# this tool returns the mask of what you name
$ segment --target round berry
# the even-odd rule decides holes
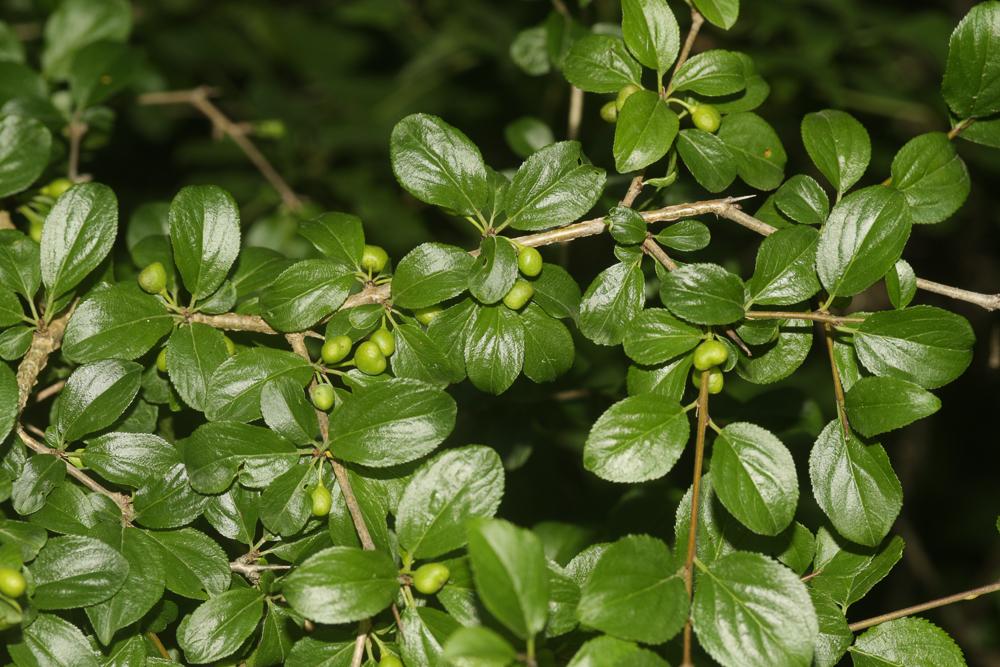
[[[224,335],[224,342],[227,352],[228,356],[233,356],[236,352],[236,344],[229,337]]]
[[[142,270],[138,276],[138,281],[141,288],[146,292],[152,294],[158,294],[166,288],[167,280],[167,274],[163,264],[157,261],[148,265]]]
[[[24,594],[27,585],[24,577],[19,571],[12,568],[4,567],[0,567],[0,593],[11,598],[17,598]]]
[[[157,356],[156,361],[156,366],[158,370],[162,373],[167,373],[167,350],[164,346],[160,351]]]
[[[400,658],[395,655],[387,653],[384,653],[381,658],[378,664],[378,667],[405,667],[400,659]]]
[[[392,355],[396,349],[396,345],[394,335],[387,328],[383,327],[373,332],[369,337],[369,340],[377,345],[383,355],[387,357]]]
[[[439,305],[437,305],[427,307],[414,310],[414,315],[418,322],[427,326],[444,311]]]
[[[615,101],[617,110],[620,112],[624,106],[626,101],[630,96],[643,89],[635,84],[628,84],[621,88],[618,93]]]
[[[31,219],[30,223],[29,232],[29,237],[37,243],[40,243],[43,232],[44,225],[44,221],[39,219]]]
[[[503,302],[507,307],[513,310],[519,310],[525,306],[530,300],[534,293],[534,289],[530,282],[519,278],[504,297]]]
[[[315,408],[322,411],[328,411],[333,407],[335,395],[333,387],[331,385],[323,383],[314,385],[310,390],[310,398]]]
[[[694,107],[691,112],[693,123],[697,128],[710,133],[714,133],[719,129],[721,122],[721,114],[714,106],[706,104],[702,104]]]
[[[312,506],[311,510],[313,515],[319,517],[325,516],[329,514],[332,506],[332,496],[329,490],[322,484],[318,484],[311,492],[311,498]]]
[[[520,272],[527,277],[537,277],[542,271],[544,262],[541,254],[536,248],[530,247],[522,247],[518,254],[518,267]]]
[[[450,576],[450,572],[447,566],[436,562],[425,564],[418,568],[412,575],[413,583],[414,588],[421,593],[427,595],[431,595],[437,593],[445,584]]]
[[[702,373],[706,371],[709,375],[708,380],[708,394],[718,394],[722,391],[724,384],[724,377],[722,371],[714,367],[705,371],[694,370],[692,374],[691,379],[693,385],[700,390],[700,385]]]
[[[54,180],[42,188],[41,188],[40,193],[51,198],[57,198],[69,189],[73,184],[73,182],[65,178],[60,178]]]
[[[610,100],[600,107],[600,115],[601,119],[608,123],[615,123],[617,119],[618,111],[616,100]]]
[[[371,341],[365,341],[358,345],[353,359],[356,366],[359,370],[368,375],[378,375],[385,371],[387,365],[385,356],[377,344]]]
[[[325,364],[334,364],[339,362],[346,358],[350,352],[353,344],[352,340],[346,335],[340,335],[329,338],[325,341],[321,349],[321,358]]]
[[[707,340],[698,345],[695,350],[693,356],[694,367],[699,370],[707,370],[713,367],[722,365],[727,361],[729,354],[728,348],[722,343],[716,340]]]
[[[365,270],[374,273],[380,272],[384,268],[388,261],[388,255],[384,249],[379,246],[365,244],[361,261],[361,267]]]

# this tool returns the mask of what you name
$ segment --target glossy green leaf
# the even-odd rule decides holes
[[[267,322],[280,331],[300,331],[311,326],[340,307],[346,299],[355,280],[347,267],[324,259],[300,261],[284,270],[269,288],[263,292],[260,301],[263,316]]]
[[[171,203],[169,211],[170,238],[176,266],[187,289],[195,299],[200,300],[212,294],[222,284],[239,253],[241,239],[239,210],[231,195],[217,186],[204,185],[200,186],[188,186],[180,190]]]
[[[708,22],[727,30],[735,24],[739,14],[739,0],[694,0],[694,5]]]
[[[12,431],[18,415],[19,409],[18,401],[19,397],[19,391],[15,373],[5,364],[0,364],[0,444],[5,441],[8,434]]]
[[[644,293],[644,279],[641,269],[637,264],[623,262],[611,266],[600,273],[588,287],[580,305],[579,327],[582,334],[595,343],[602,345],[616,345],[622,343],[628,323],[641,312],[645,298]]]
[[[397,378],[409,378],[442,387],[452,382],[461,380],[464,374],[456,370],[451,360],[431,336],[418,326],[413,324],[401,324],[393,329],[397,349],[390,359],[393,373]]]
[[[530,303],[521,313],[520,319],[523,325],[525,336],[523,372],[525,376],[537,383],[553,381],[569,370],[575,361],[575,346],[571,332],[563,323],[547,314],[537,305]]]
[[[167,345],[167,368],[171,383],[185,403],[197,410],[202,411],[206,410],[206,399],[211,378],[218,367],[230,357],[221,331],[205,324],[192,323],[189,325],[177,327],[171,335]]]
[[[308,361],[291,352],[266,348],[251,348],[239,352],[222,363],[212,375],[207,387],[205,402],[205,416],[212,421],[233,421],[248,422],[260,417],[260,394],[264,384],[278,377],[290,377],[304,387],[311,377],[312,369]]]
[[[16,665],[28,667],[98,667],[101,663],[87,639],[77,627],[57,616],[46,614],[39,614],[35,620],[24,629],[18,641],[11,643],[7,647]]]
[[[94,292],[77,307],[67,327],[63,341],[64,354],[71,360],[78,363],[84,363],[111,358],[132,360],[145,353],[171,331],[173,319],[160,300],[141,291],[136,285],[120,283],[111,287]]]
[[[517,657],[517,652],[509,642],[497,633],[483,626],[462,627],[449,637],[444,646],[443,656],[449,665],[457,667],[505,667],[515,661]]]
[[[622,31],[626,46],[641,64],[662,74],[672,66],[677,57],[680,46],[680,31],[676,20],[666,0],[623,0],[622,5]]]
[[[603,552],[582,588],[577,614],[582,623],[617,637],[658,645],[668,640],[680,631],[687,617],[688,602],[681,570],[666,545],[661,541],[645,535],[636,535],[623,538],[611,545]]]
[[[815,165],[837,191],[843,194],[864,175],[871,157],[871,143],[866,129],[851,115],[842,111],[828,109],[805,115],[801,125],[801,134],[807,152]]]
[[[945,133],[936,132],[918,136],[907,143],[896,155],[892,164],[892,187],[902,192],[909,207],[911,218],[914,224],[927,224],[941,222],[956,212],[966,200],[971,187],[967,168]]]
[[[689,252],[703,249],[709,245],[711,238],[709,228],[704,224],[695,220],[683,220],[668,226],[658,232],[655,236],[656,240],[667,247],[683,252]]]
[[[190,524],[202,514],[209,498],[196,492],[191,485],[186,467],[178,463],[164,475],[152,478],[134,493],[133,502],[137,522],[146,528],[163,529],[177,528]]]
[[[916,294],[916,275],[909,263],[900,258],[885,276],[886,289],[891,302],[896,309],[902,309],[908,306]]]
[[[420,308],[433,305],[460,294],[467,289],[469,271],[473,267],[474,260],[468,253],[457,247],[439,243],[425,243],[418,246],[404,257],[396,268],[392,283],[392,298],[395,305],[407,308]]]
[[[120,553],[101,541],[84,536],[63,536],[50,539],[39,553],[31,568],[35,586],[32,602],[38,609],[67,609],[87,606],[106,600],[121,588],[129,570],[128,562]]]
[[[822,225],[830,214],[830,205],[828,196],[821,186],[810,176],[800,174],[791,177],[776,191],[774,202],[780,211],[796,222],[812,225]]]
[[[154,478],[164,476],[181,462],[179,453],[174,446],[159,436],[147,433],[134,433],[112,432],[87,441],[83,456],[86,466],[108,481],[137,488]]]
[[[835,420],[828,424],[818,438],[811,452],[809,468],[814,497],[839,534],[862,545],[873,546],[881,542],[893,524],[902,506],[902,488],[884,449],[878,444],[867,445],[852,434],[846,436],[839,421]]]
[[[504,138],[513,152],[522,158],[527,158],[533,153],[556,142],[551,128],[544,121],[532,116],[523,116],[504,126]]]
[[[304,561],[282,580],[281,589],[291,608],[306,618],[323,623],[346,623],[370,617],[389,606],[399,588],[397,568],[389,556],[377,551],[365,551],[351,547],[332,547],[319,552]]]
[[[819,625],[819,631],[814,648],[813,664],[817,667],[835,667],[839,662],[853,641],[854,635],[850,630],[843,612],[832,599],[814,588],[810,588],[810,594]]]
[[[572,276],[562,267],[551,263],[545,264],[541,273],[533,282],[535,292],[532,301],[553,317],[574,319],[578,316],[582,297],[580,287]]]
[[[739,277],[714,264],[688,264],[667,274],[661,282],[660,294],[663,302],[677,317],[701,324],[726,324],[743,318],[744,286]]]
[[[100,104],[132,84],[140,73],[142,61],[139,55],[125,44],[106,41],[100,41],[86,46],[74,55],[68,75],[71,95],[78,108],[83,108]]]
[[[64,480],[66,473],[65,463],[56,456],[48,454],[38,454],[27,459],[11,485],[10,490],[11,501],[14,509],[18,514],[27,515],[35,513],[45,505],[47,496]]]
[[[336,212],[327,212],[312,220],[300,223],[298,231],[316,247],[327,259],[349,270],[359,270],[365,243],[364,233],[361,219],[351,214]]]
[[[966,663],[961,650],[950,636],[941,629],[925,619],[917,617],[895,619],[878,625],[860,635],[849,650],[854,667],[899,667],[922,664],[938,667],[965,667]]]
[[[82,183],[74,186],[61,195],[47,216],[42,233],[40,252],[42,280],[47,289],[51,301],[77,285],[104,260],[114,244],[118,223],[117,200],[110,188],[98,183]]]
[[[479,254],[469,274],[469,290],[474,297],[484,304],[492,304],[501,300],[511,288],[518,277],[517,252],[512,243],[503,237],[489,236],[482,240]]]
[[[515,312],[502,305],[477,307],[468,327],[464,351],[466,370],[471,381],[479,390],[499,395],[508,389],[520,373],[524,362],[524,325]]]
[[[640,85],[642,67],[629,53],[624,42],[619,38],[608,35],[590,34],[575,41],[567,54],[562,70],[565,77],[573,85],[587,92],[602,93],[613,93],[628,84]]]
[[[807,300],[819,291],[820,285],[816,273],[816,250],[821,235],[812,228],[798,226],[779,230],[765,239],[759,247],[753,276],[747,283],[748,303],[775,305],[791,305]]]
[[[73,372],[60,395],[53,419],[53,427],[63,441],[70,442],[109,426],[120,416],[131,403],[139,389],[142,367],[133,362],[117,360],[105,360],[82,365]]]
[[[546,146],[534,153],[523,163],[514,176],[504,198],[508,224],[514,229],[527,230],[541,230],[565,225],[578,219],[593,207],[602,192],[605,180],[604,170],[587,163],[582,153],[580,143],[573,141],[565,141]]]
[[[166,588],[179,595],[193,599],[206,599],[217,596],[229,588],[231,577],[229,560],[218,544],[211,538],[199,531],[191,528],[183,528],[178,530],[166,531],[145,531],[159,551],[163,563]]]
[[[787,155],[779,137],[771,126],[759,116],[750,112],[731,113],[724,117],[717,135],[728,148],[736,161],[738,176],[751,187],[762,190],[772,190],[778,187],[784,178],[784,168],[787,161]]]
[[[993,0],[973,6],[952,33],[949,43],[949,52],[941,91],[949,106],[961,118],[966,118],[991,115],[1000,111],[1000,65],[995,56],[1000,47],[1000,3]]]
[[[232,589],[203,603],[181,622],[177,630],[178,642],[188,662],[199,664],[214,662],[233,654],[256,629],[263,613],[263,593],[254,589]]]
[[[293,466],[299,456],[295,445],[271,429],[234,422],[215,422],[202,425],[186,440],[184,450],[184,462],[189,474],[191,485],[200,493],[221,493],[229,486],[238,473],[242,484],[252,488],[261,488]]]
[[[677,149],[685,165],[697,182],[709,192],[718,193],[729,187],[737,176],[737,162],[727,146],[718,136],[696,128],[681,130],[678,136]]]
[[[817,536],[815,571],[820,573],[811,579],[810,586],[824,595],[844,609],[864,598],[878,582],[885,578],[900,560],[904,549],[903,539],[896,535],[875,547],[865,547],[838,540],[822,527]]]
[[[659,308],[651,308],[643,311],[631,321],[626,329],[624,340],[624,350],[629,357],[640,364],[652,365],[661,363],[690,350],[700,343],[704,336],[701,330],[673,317],[667,310]]]
[[[584,466],[604,480],[633,483],[662,477],[673,467],[683,451],[688,439],[690,427],[687,414],[677,403],[666,401],[652,394],[643,394],[627,398],[611,406],[593,425],[584,447]]]
[[[41,282],[40,259],[40,252],[39,245],[28,237],[16,230],[0,230],[0,284],[15,291],[27,299],[33,298]]]
[[[48,129],[35,119],[16,115],[8,115],[0,120],[0,197],[5,197],[25,190],[35,182],[48,164],[51,144],[51,135]]]
[[[873,436],[900,428],[935,413],[941,406],[941,401],[935,396],[918,385],[907,381],[892,377],[863,377],[854,383],[846,395],[846,407],[851,426],[864,436]]]
[[[641,90],[629,96],[618,116],[615,131],[613,150],[616,168],[620,174],[639,170],[657,161],[665,155],[673,143],[679,128],[679,118],[657,94],[651,91]]]
[[[261,411],[265,422],[271,430],[296,445],[308,445],[314,442],[319,434],[319,426],[316,412],[299,384],[290,378],[282,377],[271,381],[264,385],[261,395]]]
[[[671,81],[671,88],[673,92],[687,91],[701,95],[716,97],[734,94],[744,89],[746,84],[743,63],[736,54],[720,49],[714,49],[695,54],[689,58],[674,75]]]
[[[65,77],[68,72],[74,55],[82,47],[100,40],[125,41],[131,29],[131,10],[126,0],[68,0],[59,5],[58,9],[49,17],[44,29],[45,46],[42,56],[43,67],[47,75],[59,78]]]

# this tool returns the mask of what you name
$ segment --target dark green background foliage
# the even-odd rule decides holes
[[[652,91],[630,97],[612,126],[597,112],[629,80],[654,90],[657,69],[669,80],[674,56],[621,43],[622,14],[663,5],[650,1],[345,0],[334,2],[135,0],[129,38],[115,0],[85,5],[67,27],[46,23],[59,1],[0,0],[0,165],[0,197],[14,227],[41,234],[41,276],[11,268],[38,265],[38,246],[0,230],[0,567],[26,565],[30,594],[14,605],[0,596],[1,664],[166,664],[145,633],[156,632],[175,659],[200,664],[349,664],[355,622],[376,614],[375,630],[391,627],[390,602],[399,605],[404,632],[377,635],[412,666],[430,664],[458,623],[473,626],[446,643],[455,665],[505,665],[537,634],[540,664],[679,664],[688,601],[683,582],[695,431],[689,355],[709,327],[719,335],[731,323],[758,353],[774,335],[773,322],[744,323],[748,295],[755,310],[813,310],[824,304],[867,320],[841,323],[837,351],[854,438],[845,443],[819,328],[796,371],[772,384],[731,345],[724,392],[712,398],[702,502],[697,592],[690,608],[701,664],[809,664],[819,621],[818,664],[834,664],[850,642],[842,617],[854,621],[997,580],[1000,560],[997,428],[1000,321],[977,305],[913,289],[901,256],[920,277],[989,294],[1000,286],[1000,158],[996,110],[1000,49],[978,62],[974,43],[990,26],[962,24],[949,57],[949,37],[976,3],[839,0],[745,0],[728,31],[706,22],[673,96],[714,101],[725,114],[717,135],[700,132],[683,117],[672,157],[663,159],[677,118]],[[396,346],[387,383],[353,371],[338,386],[328,449],[346,463],[376,550],[363,553],[338,484],[319,458],[334,504],[327,529],[309,513],[317,460],[298,454],[316,441],[320,425],[303,392],[313,370],[277,335],[213,329],[211,316],[232,311],[263,316],[275,329],[365,338],[382,320],[380,304],[331,315],[359,285],[355,277],[364,243],[383,245],[391,257]],[[13,375],[32,335],[16,311],[33,294],[48,322],[77,296],[83,299],[34,390],[69,379],[57,400],[29,401],[20,422],[42,428],[46,446],[85,450],[86,473],[131,497],[135,525],[122,528],[112,499],[82,491],[55,456],[29,454],[11,433],[17,398]],[[918,638],[938,644],[929,664],[962,664],[931,620],[960,644],[969,665],[1000,665],[1000,596],[993,595],[860,632],[844,664],[867,665],[866,652],[908,663],[904,650]],[[767,240],[712,214],[649,227],[683,269],[669,273],[640,253],[646,221],[617,203],[642,168],[648,183],[633,206],[642,211],[724,196],[754,195],[742,208],[782,230]],[[517,276],[515,247],[474,227],[509,223],[511,237],[608,214],[611,233],[547,247],[532,302],[517,314],[501,303]],[[293,211],[238,148],[189,105],[143,105],[141,94],[206,86],[306,204]],[[745,580],[777,593],[769,639],[754,652],[722,637],[743,611],[727,591]],[[178,327],[162,302],[134,285],[139,270],[154,260],[167,265],[168,290],[196,296],[206,322]],[[399,568],[434,560],[451,566],[450,584],[420,612],[398,585]],[[88,128],[81,145],[82,184],[56,200],[43,186],[67,174],[67,124],[75,107]],[[596,69],[555,45],[591,30],[632,65]],[[880,240],[837,256],[836,228],[881,210]],[[450,140],[456,180],[428,187],[427,133]],[[266,535],[267,562],[295,568],[243,577],[227,567]],[[555,169],[570,195],[542,212],[531,202],[543,165]],[[647,392],[634,363],[677,367],[677,396]],[[576,144],[534,150],[567,138],[570,79],[587,90]],[[871,478],[861,508],[844,496],[842,453]],[[566,286],[613,285],[632,303],[612,312]],[[426,331],[411,314],[469,290],[477,303],[453,307]],[[447,521],[428,527],[421,510],[437,493],[459,496]],[[907,157],[952,155],[931,168],[938,181],[913,184]],[[891,357],[884,338],[912,334],[932,347]],[[798,253],[806,256],[778,289],[767,272]],[[704,52],[725,74],[708,80],[689,73]],[[671,1],[680,46],[690,27],[686,3]],[[751,63],[759,106],[737,109]],[[781,327],[781,340],[794,347],[811,329],[802,322]],[[988,115],[950,143],[943,134],[963,118]],[[751,452],[769,473],[749,478],[740,459]],[[37,647],[59,639],[63,658],[45,663]],[[214,643],[201,631],[222,617],[233,621]],[[992,13],[994,46],[1000,38],[998,2],[973,10]],[[512,179],[504,208],[494,168]],[[736,6],[736,0],[698,0],[711,20],[710,6]],[[167,350],[167,374],[154,368],[161,345]],[[429,265],[450,269],[424,285]],[[819,571],[805,590],[798,576]]]

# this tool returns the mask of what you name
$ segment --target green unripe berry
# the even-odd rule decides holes
[[[388,255],[384,249],[379,246],[365,244],[361,263],[361,267],[365,270],[374,273],[380,272],[384,268],[388,261]]]
[[[332,385],[324,384],[315,384],[310,390],[310,399],[316,409],[323,411],[328,411],[333,407],[335,395]]]
[[[228,356],[233,356],[236,352],[236,344],[229,337],[224,335],[223,339],[227,352]]]
[[[84,465],[82,459],[78,455],[74,455],[72,452],[67,455],[67,461],[72,465],[78,469],[83,469]]]
[[[615,123],[617,119],[618,111],[616,100],[610,100],[600,107],[600,116],[606,123]]]
[[[2,567],[0,570],[0,593],[10,598],[17,598],[24,594],[27,586],[24,576],[18,571],[12,568]]]
[[[722,391],[724,384],[724,377],[722,371],[715,367],[705,371],[694,370],[692,374],[691,379],[692,384],[700,390],[700,385],[702,373],[707,371],[708,375],[708,394],[718,394]]]
[[[29,234],[30,238],[37,243],[40,243],[44,226],[44,221],[39,219],[33,219],[30,221]]]
[[[721,114],[714,106],[706,104],[695,106],[691,112],[693,123],[697,128],[710,133],[714,133],[719,129],[721,122]]]
[[[544,262],[541,254],[536,248],[530,247],[522,247],[518,254],[518,267],[520,272],[527,277],[537,277],[542,271]]]
[[[713,367],[723,365],[727,360],[729,356],[728,348],[722,343],[716,340],[707,340],[698,345],[695,350],[693,356],[693,363],[695,368],[702,371],[707,370]]]
[[[318,484],[311,492],[312,514],[317,517],[327,516],[330,512],[332,505],[332,496],[329,490],[322,484]]]
[[[352,340],[346,335],[340,335],[327,339],[324,343],[321,349],[321,358],[325,364],[334,364],[339,362],[346,358],[350,352],[353,345]]]
[[[427,307],[414,310],[414,315],[418,322],[426,326],[428,325],[442,313],[443,309],[437,305]]]
[[[447,566],[436,562],[425,564],[418,568],[412,575],[413,583],[414,588],[421,593],[427,595],[431,595],[436,593],[443,587],[450,577],[450,572]]]
[[[396,655],[385,653],[381,658],[378,664],[378,667],[404,667],[403,663]]]
[[[396,345],[394,335],[387,328],[383,327],[373,332],[369,337],[369,340],[377,345],[383,355],[387,357],[392,355],[396,349]]]
[[[618,93],[615,101],[617,110],[620,112],[624,106],[626,101],[630,96],[643,89],[635,84],[628,84],[621,88]]]
[[[377,344],[371,341],[363,341],[357,348],[353,359],[356,366],[359,370],[368,375],[378,375],[385,371],[387,365],[385,356]]]
[[[156,366],[158,370],[162,373],[167,373],[167,350],[164,346],[160,351],[157,356],[156,361]]]
[[[530,300],[534,293],[534,289],[531,283],[522,279],[518,279],[504,297],[503,302],[507,307],[513,310],[519,310],[525,306]]]
[[[158,294],[166,288],[167,280],[167,274],[165,268],[162,263],[157,261],[148,265],[142,270],[138,276],[138,282],[141,288],[146,292],[152,294]]]
[[[73,184],[73,182],[65,178],[60,178],[54,180],[42,188],[41,188],[40,193],[51,198],[57,198],[67,191]]]

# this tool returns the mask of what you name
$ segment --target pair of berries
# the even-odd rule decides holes
[[[693,355],[693,364],[696,370],[692,374],[692,382],[696,387],[700,387],[702,373],[708,372],[708,394],[717,394],[722,391],[724,384],[723,372],[718,368],[728,360],[729,354],[727,347],[722,343],[716,340],[707,340],[697,346]]]

